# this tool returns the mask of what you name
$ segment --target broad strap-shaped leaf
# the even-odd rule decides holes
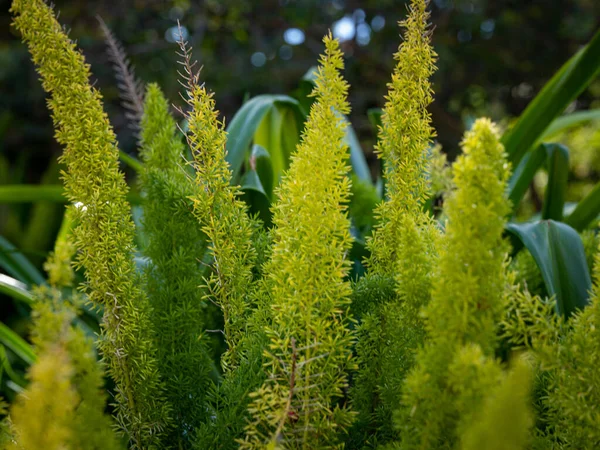
[[[600,213],[600,183],[598,183],[587,196],[582,199],[570,214],[566,218],[564,222],[578,231],[583,231]]]
[[[28,343],[7,326],[3,323],[0,323],[0,343],[1,343],[12,351],[27,364],[33,364],[37,358],[30,344]]]
[[[6,275],[0,273],[0,293],[6,294],[14,299],[22,302],[30,306],[35,300],[33,294],[27,289],[27,285],[20,281]]]
[[[545,151],[547,160],[548,183],[546,188],[542,210],[542,219],[546,220],[550,219],[558,221],[562,220],[569,170],[569,151],[564,145],[554,144],[542,144],[541,146]]]
[[[555,296],[557,313],[568,317],[577,310],[585,307],[589,301],[589,293],[592,287],[591,279],[581,238],[575,230],[566,224],[550,220],[546,220],[533,223],[511,223],[507,225],[506,229],[520,240],[533,256],[541,272],[547,292],[550,296]]]
[[[15,278],[29,286],[43,284],[46,280],[39,271],[15,246],[2,236],[0,236],[0,266],[9,274]]]
[[[560,116],[553,121],[543,134],[541,138],[544,141],[553,137],[557,134],[564,130],[592,120],[600,120],[600,108],[580,111]]]
[[[514,214],[538,170],[545,166],[548,173],[548,186],[545,196],[542,214],[543,219],[561,220],[562,218],[569,167],[569,150],[562,145],[554,143],[550,144],[542,144],[526,154],[514,171],[509,181],[508,190],[513,212]]]
[[[251,99],[243,105],[233,117],[227,128],[227,150],[226,159],[230,166],[232,173],[232,181],[235,183],[238,178],[243,163],[246,159],[252,142],[257,131],[265,118],[274,111],[276,116],[282,113],[277,108],[284,108],[291,109],[298,129],[301,129],[306,116],[298,101],[288,96],[282,95],[260,95]],[[275,118],[281,121],[281,116]]]
[[[600,31],[598,31],[587,45],[564,64],[529,105],[520,117],[516,124],[504,135],[502,140],[511,163],[516,166],[524,155],[532,148],[536,147],[542,138],[544,132],[556,117],[563,112],[570,102],[580,94],[596,76],[600,71]]]

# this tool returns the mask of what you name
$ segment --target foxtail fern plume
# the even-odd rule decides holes
[[[12,409],[13,431],[16,447],[24,450],[44,448],[71,448],[95,450],[100,449],[112,450],[122,448],[122,444],[115,435],[113,421],[105,412],[107,398],[104,389],[104,372],[101,363],[97,362],[92,340],[85,336],[84,332],[73,324],[76,317],[77,306],[68,303],[58,288],[42,286],[35,289],[36,301],[33,307],[33,328],[32,341],[39,358],[29,370],[30,384]],[[74,301],[80,301],[79,297],[73,296]]]
[[[184,145],[174,120],[169,112],[168,103],[157,84],[149,84],[145,98],[144,114],[141,124],[141,157],[145,163],[141,178],[141,186],[146,195],[143,204],[144,215],[143,222],[148,242],[144,252],[150,259],[144,273],[144,281],[152,307],[152,319],[156,333],[157,358],[160,372],[167,388],[167,397],[173,408],[173,416],[176,426],[166,440],[183,448],[192,436],[193,432],[206,417],[206,396],[210,382],[209,375],[214,365],[208,351],[208,336],[204,333],[205,321],[210,311],[202,297],[203,293],[199,287],[202,283],[203,266],[198,262],[205,250],[205,238],[192,211],[193,205],[189,197],[195,194],[195,184],[182,166]]]
[[[77,396],[70,382],[73,370],[65,350],[59,347],[51,350],[41,357],[32,367],[28,375],[30,382],[27,390],[19,396],[11,409],[12,430],[14,434],[13,439],[7,448],[22,450],[35,450],[44,448],[50,450],[62,450],[69,447],[72,435],[71,424],[74,418],[74,412],[77,402]]]
[[[453,168],[455,190],[447,201],[445,209],[448,217],[444,245],[441,251],[438,271],[433,285],[432,298],[426,310],[428,341],[418,353],[415,367],[404,383],[403,405],[398,415],[397,423],[402,429],[402,448],[452,447],[457,442],[461,432],[481,405],[486,392],[502,378],[502,368],[495,359],[497,323],[503,311],[504,297],[503,292],[507,282],[505,272],[506,246],[501,238],[509,205],[505,194],[509,170],[503,147],[499,142],[497,129],[488,119],[479,119],[465,137],[462,144],[464,153],[456,161]]]
[[[371,271],[393,274],[398,257],[397,253],[398,241],[402,231],[401,220],[405,215],[418,215],[429,193],[427,178],[427,149],[434,134],[427,108],[434,98],[429,79],[434,72],[436,55],[430,44],[430,34],[428,22],[427,0],[412,0],[407,19],[401,23],[405,30],[403,41],[394,57],[397,63],[392,76],[382,116],[382,125],[379,131],[379,142],[376,149],[380,157],[384,159],[386,186],[388,200],[382,203],[377,212],[380,217],[380,224],[369,244],[372,253],[369,263]]]
[[[134,67],[130,62],[123,46],[116,38],[113,33],[101,17],[97,16],[100,27],[105,37],[109,59],[113,64],[118,87],[126,113],[126,117],[130,120],[130,126],[135,131],[139,130],[144,111],[143,105],[144,101],[144,88],[142,82],[136,77]]]
[[[371,251],[368,276],[364,280],[386,277],[395,281],[395,296],[372,306],[369,315],[365,317],[359,329],[359,338],[365,342],[379,342],[375,345],[358,344],[357,353],[360,368],[352,392],[352,400],[360,415],[353,434],[370,435],[376,429],[379,443],[396,437],[391,415],[400,401],[400,386],[407,372],[413,365],[415,351],[422,343],[424,332],[420,311],[429,302],[433,270],[436,264],[439,241],[439,232],[431,219],[423,210],[423,205],[430,192],[428,181],[428,148],[434,135],[427,107],[432,102],[432,92],[429,78],[434,70],[435,53],[431,47],[426,0],[413,0],[407,18],[401,25],[404,29],[404,39],[395,56],[397,63],[392,76],[382,117],[377,150],[384,163],[388,198],[378,207],[380,223],[368,245]]]
[[[485,400],[481,409],[462,434],[461,439],[461,449],[466,450],[515,450],[529,448],[530,438],[530,430],[533,425],[533,418],[529,407],[532,381],[532,369],[525,357],[517,359],[512,369],[505,375],[497,386],[493,387]]]
[[[62,225],[56,240],[54,249],[51,253],[44,265],[44,269],[48,272],[48,281],[51,286],[60,287],[71,287],[73,283],[75,276],[74,270],[72,266],[72,261],[76,251],[75,245],[72,238],[72,229],[74,225],[74,212],[68,207],[65,212]]]
[[[324,40],[326,53],[321,58],[313,94],[317,98],[311,109],[303,136],[288,172],[283,179],[274,208],[272,258],[266,263],[265,272],[272,305],[272,323],[267,331],[270,341],[266,355],[267,380],[256,393],[250,408],[252,416],[242,448],[263,448],[267,445],[285,448],[333,448],[339,444],[336,434],[345,430],[353,416],[346,407],[337,404],[347,384],[345,371],[351,367],[350,354],[352,335],[348,327],[350,320],[348,312],[350,285],[345,279],[349,270],[348,254],[351,246],[349,222],[346,212],[350,186],[347,176],[347,147],[344,143],[344,123],[342,115],[350,112],[346,97],[348,86],[339,72],[343,69],[343,58],[338,42],[329,35]]]
[[[186,101],[191,109],[187,115],[189,131],[186,137],[194,158],[193,165],[196,171],[196,191],[192,199],[194,204],[194,213],[199,220],[209,243],[209,248],[214,258],[214,269],[206,283],[209,292],[223,310],[225,325],[225,336],[229,349],[223,360],[224,368],[231,368],[238,365],[237,344],[243,335],[248,314],[251,309],[252,268],[256,257],[251,238],[257,223],[248,217],[246,204],[239,198],[240,192],[239,187],[230,185],[231,173],[225,157],[226,135],[223,122],[219,121],[212,93],[208,92],[204,86],[198,83],[198,76],[191,61],[191,50],[183,40],[180,44],[187,84]]]
[[[29,46],[33,61],[37,64],[44,89],[51,94],[49,104],[57,130],[56,138],[66,148],[62,159],[68,170],[63,174],[68,198],[78,206],[74,208],[78,225],[74,231],[79,263],[84,267],[87,280],[86,290],[91,301],[104,309],[101,338],[98,344],[116,385],[117,422],[120,428],[127,433],[133,448],[148,448],[159,443],[158,434],[170,425],[170,407],[164,396],[164,386],[160,380],[150,329],[148,300],[136,285],[135,265],[132,258],[134,230],[126,197],[127,186],[118,166],[118,152],[115,135],[102,108],[101,96],[89,83],[90,72],[89,67],[54,17],[51,8],[41,0],[14,0],[11,10],[15,15],[14,23]]]

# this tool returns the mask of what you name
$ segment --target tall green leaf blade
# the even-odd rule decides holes
[[[542,135],[541,140],[547,140],[564,130],[589,121],[596,120],[600,120],[600,108],[588,110],[579,111],[561,116],[554,120]]]
[[[540,146],[539,146],[524,155],[519,164],[515,169],[509,181],[508,188],[509,193],[508,196],[512,206],[513,212],[517,209],[537,171],[543,166],[546,156],[544,149]]]
[[[541,146],[544,150],[547,156],[548,183],[546,188],[542,210],[542,219],[546,220],[551,219],[557,221],[562,221],[569,170],[569,152],[567,148],[560,144],[551,143],[553,144],[542,144]]]
[[[270,209],[270,202],[259,177],[255,170],[248,170],[243,176],[241,180],[241,189],[243,193],[243,198],[249,206],[250,214],[257,214],[267,227],[271,226],[272,220],[272,215]]]
[[[263,119],[255,133],[254,138],[255,145],[259,145],[268,151],[274,178],[274,187],[278,184],[284,172],[289,168],[291,157],[295,150],[300,138],[300,128],[302,127],[305,117],[298,115],[298,110],[294,111],[287,105],[277,101]]]
[[[506,229],[522,242],[532,255],[541,272],[547,292],[555,297],[557,313],[568,317],[577,310],[585,307],[589,302],[589,295],[592,285],[583,245],[581,238],[575,230],[566,224],[550,220],[531,223],[509,223]]]
[[[569,150],[560,144],[552,143],[538,145],[535,149],[525,154],[509,180],[508,189],[508,195],[511,202],[513,214],[517,209],[538,170],[545,166],[548,173],[548,182],[543,205],[542,218],[562,221],[569,168]]]
[[[268,151],[256,143],[252,148],[252,152],[250,158],[250,169],[256,171],[257,174],[264,193],[270,201],[272,200],[274,185],[274,171],[272,166],[271,157]]]
[[[49,201],[61,203],[66,203],[67,201],[63,194],[64,188],[60,185],[8,185],[0,186],[0,203],[24,203],[44,201]]]
[[[260,95],[251,99],[242,106],[234,116],[227,127],[227,152],[226,159],[229,164],[233,174],[232,178],[235,182],[238,178],[242,165],[245,160],[256,132],[259,126],[267,114],[274,108],[276,104],[283,104],[298,110],[298,116],[305,115],[298,101],[289,96],[281,95]]]
[[[11,243],[0,235],[0,266],[10,275],[24,283],[28,286],[44,284],[46,280],[34,265]]]
[[[600,213],[600,183],[598,183],[587,196],[582,199],[571,213],[571,214],[566,217],[565,222],[576,230],[578,231],[582,231],[593,221],[597,218]]]
[[[355,174],[362,180],[372,183],[372,179],[369,167],[366,161],[362,148],[355,132],[351,124],[347,118],[345,118],[347,125],[345,131],[345,143],[350,147],[350,161]]]
[[[600,31],[598,31],[587,45],[562,66],[558,71],[529,105],[513,127],[503,137],[503,143],[513,166],[517,165],[526,152],[539,143],[545,131],[556,117],[563,112],[570,102],[574,100],[588,85],[600,71]]]
[[[27,364],[33,364],[36,360],[36,356],[30,344],[29,344],[23,339],[3,323],[0,322],[0,342],[12,351]]]
[[[27,289],[27,285],[17,280],[6,275],[0,273],[0,292],[9,296],[15,299],[30,305],[35,301],[34,296]]]

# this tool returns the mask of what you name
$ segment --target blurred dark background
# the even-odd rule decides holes
[[[178,19],[202,67],[202,78],[215,94],[218,108],[228,121],[247,97],[263,93],[289,93],[296,89],[301,78],[316,62],[322,49],[321,38],[329,29],[341,39],[347,59],[346,77],[351,85],[352,122],[359,136],[368,160],[374,164],[373,146],[375,133],[367,117],[367,109],[381,106],[394,63],[392,57],[400,41],[397,22],[405,16],[407,2],[386,0],[367,1],[335,0],[304,1],[282,0],[249,1],[243,0],[170,1],[148,0],[55,0],[55,8],[60,11],[60,21],[67,27],[90,63],[96,85],[105,97],[106,109],[118,135],[121,147],[128,152],[135,152],[135,139],[128,127],[96,15],[100,15],[123,44],[141,80],[158,82],[171,100],[179,104],[175,40]],[[554,72],[590,38],[600,25],[600,0],[432,0],[430,8],[434,28],[433,43],[439,57],[434,78],[435,101],[431,109],[438,138],[447,154],[454,155],[463,132],[476,116],[487,115],[504,124],[518,115]],[[54,140],[51,122],[44,95],[26,49],[10,24],[9,0],[0,0],[0,183],[33,183],[58,181],[58,171],[54,162],[61,150]],[[10,205],[21,208],[20,216],[3,214],[7,206],[0,206],[0,233],[21,246],[25,251],[47,247],[43,242],[30,243],[28,239],[51,239],[60,221],[60,208],[53,222],[48,213],[38,212],[44,223],[36,223],[31,205]],[[600,106],[600,80],[596,80],[570,109],[583,109]],[[47,204],[48,209],[62,206]]]

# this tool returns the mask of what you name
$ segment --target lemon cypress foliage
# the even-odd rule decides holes
[[[208,92],[204,86],[198,83],[198,74],[194,72],[190,49],[185,42],[180,42],[187,85],[185,99],[191,109],[187,115],[189,131],[186,137],[194,159],[192,163],[196,173],[196,189],[192,198],[195,215],[201,224],[202,230],[207,236],[208,246],[214,260],[213,269],[205,283],[208,290],[207,297],[216,301],[223,311],[224,321],[224,334],[229,349],[222,359],[222,364],[225,370],[234,369],[239,363],[237,345],[244,334],[247,319],[252,308],[252,271],[257,255],[252,243],[252,235],[260,225],[248,216],[246,204],[240,199],[241,192],[238,186],[231,186],[231,172],[225,157],[226,134],[223,123],[219,120],[212,93]]]
[[[345,430],[353,416],[346,407],[337,404],[347,384],[345,371],[351,367],[350,352],[352,337],[349,327],[350,318],[348,312],[350,285],[345,279],[349,269],[348,254],[351,246],[350,225],[346,212],[349,196],[350,182],[347,176],[347,147],[344,143],[344,123],[340,115],[349,113],[347,86],[340,73],[343,68],[343,58],[338,42],[329,35],[324,38],[325,54],[321,58],[313,94],[316,98],[310,112],[301,142],[278,192],[278,200],[274,207],[272,256],[264,270],[272,304],[272,323],[267,330],[270,341],[265,356],[266,381],[256,393],[250,408],[252,419],[241,448],[262,448],[266,445],[288,448],[332,448],[338,445],[336,433]]]
[[[427,107],[432,102],[432,91],[429,79],[433,72],[436,55],[430,44],[427,4],[426,0],[413,0],[407,18],[401,25],[404,29],[404,39],[394,57],[397,62],[388,88],[377,147],[378,154],[384,161],[388,197],[378,208],[380,224],[369,243],[372,257],[368,260],[369,272],[364,283],[371,279],[385,277],[395,280],[395,296],[372,305],[370,313],[364,319],[359,330],[359,344],[357,352],[360,367],[352,393],[354,406],[360,412],[354,434],[364,434],[372,441],[374,432],[379,443],[396,437],[391,415],[400,401],[400,386],[407,372],[412,367],[415,352],[423,340],[424,328],[420,315],[421,308],[427,304],[430,298],[432,274],[436,263],[439,232],[430,217],[422,209],[430,194],[427,157],[434,133]]]
[[[76,218],[78,225],[74,231],[79,263],[84,267],[87,281],[86,290],[92,302],[104,309],[101,338],[98,344],[116,386],[116,416],[119,427],[127,433],[133,448],[149,448],[159,443],[159,434],[170,424],[170,407],[164,396],[164,386],[160,380],[150,330],[148,301],[136,284],[135,266],[132,257],[134,229],[126,199],[127,186],[118,166],[118,152],[115,135],[102,108],[101,95],[89,85],[89,67],[54,17],[51,8],[40,0],[14,0],[11,10],[15,15],[14,23],[29,46],[33,61],[38,67],[44,89],[51,94],[49,104],[57,130],[57,140],[66,147],[62,160],[67,166],[67,171],[63,174],[68,198],[77,205]]]
[[[167,388],[167,397],[173,408],[173,417],[176,427],[166,440],[184,447],[193,434],[193,430],[205,419],[206,413],[205,403],[210,381],[209,374],[214,365],[209,354],[209,337],[204,333],[205,319],[209,312],[201,290],[203,267],[199,262],[205,249],[205,238],[192,211],[194,203],[188,198],[194,194],[195,186],[193,180],[182,167],[184,146],[175,122],[170,113],[168,103],[157,84],[150,84],[147,88],[141,125],[141,157],[145,163],[141,179],[141,187],[145,194],[143,205],[143,223],[148,242],[144,252],[150,259],[144,274],[144,281],[152,308],[152,321],[156,331],[157,357],[160,372]]]
[[[403,404],[397,416],[397,425],[402,428],[402,448],[452,448],[458,443],[460,435],[472,422],[486,395],[503,377],[502,367],[495,359],[497,323],[501,317],[505,303],[504,290],[507,282],[505,270],[506,246],[502,239],[505,218],[509,211],[509,203],[505,194],[509,170],[503,147],[499,142],[497,128],[487,119],[478,119],[462,141],[463,153],[454,164],[453,171],[455,190],[446,202],[445,209],[448,218],[444,245],[441,251],[438,270],[433,284],[432,299],[426,309],[428,339],[423,348],[418,351],[416,365],[404,383]]]

